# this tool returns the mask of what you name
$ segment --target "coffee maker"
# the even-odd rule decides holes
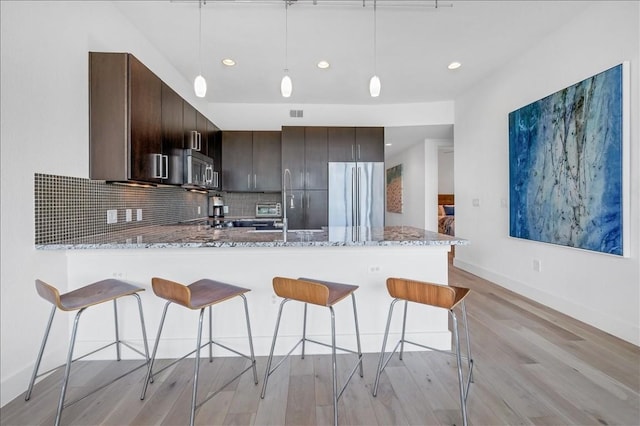
[[[209,197],[209,207],[208,216],[213,219],[212,225],[214,227],[223,225],[224,221],[224,201],[222,197],[218,195],[214,195]]]

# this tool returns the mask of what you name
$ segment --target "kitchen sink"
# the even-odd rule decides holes
[[[303,233],[301,234],[310,233],[316,233],[323,232],[323,230],[321,229],[291,229],[293,230],[288,230],[289,233]],[[254,230],[250,230],[246,232],[250,233],[282,233],[282,229],[256,229]]]

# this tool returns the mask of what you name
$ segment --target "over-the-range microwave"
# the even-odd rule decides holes
[[[184,151],[184,183],[182,186],[188,189],[214,189],[218,188],[218,172],[214,170],[214,164],[213,159],[193,149],[188,149]]]

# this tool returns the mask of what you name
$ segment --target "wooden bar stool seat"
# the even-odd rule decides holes
[[[386,283],[389,294],[394,298],[390,305],[388,316],[373,392],[374,398],[377,393],[380,375],[396,351],[400,347],[399,357],[401,361],[405,343],[456,356],[460,398],[463,426],[467,426],[467,419],[466,402],[470,385],[473,380],[473,359],[471,358],[469,334],[465,304],[465,299],[468,295],[470,290],[466,288],[432,283],[400,278],[388,278]],[[405,339],[405,334],[408,302],[416,303],[440,308],[447,309],[452,319],[452,326],[454,351],[444,351],[417,343]],[[385,358],[386,344],[395,303],[401,300],[405,302],[401,337],[390,354]],[[457,318],[453,309],[460,306],[462,314],[462,320],[466,334],[467,356],[462,356],[460,349],[460,343]],[[467,360],[468,375],[466,382],[463,377],[462,366],[462,358]]]
[[[355,285],[344,284],[307,278],[301,278],[297,279],[281,277],[274,277],[273,282],[274,293],[284,299],[280,304],[272,343],[267,363],[261,396],[264,399],[267,386],[268,378],[297,347],[302,343],[302,358],[304,358],[305,348],[305,341],[332,348],[332,374],[334,425],[338,424],[338,400],[357,369],[359,369],[360,378],[363,376],[362,361],[362,355],[355,297],[354,293],[359,287]],[[304,312],[302,337],[286,355],[275,367],[271,367],[280,322],[284,305],[291,300],[304,302]],[[354,315],[357,347],[356,351],[336,346],[335,318],[333,306],[340,301],[351,295]],[[306,332],[307,307],[308,303],[329,308],[331,320],[331,344],[307,338]],[[336,354],[337,350],[357,354],[357,360],[343,386],[338,392]]]
[[[34,384],[36,379],[57,369],[61,366],[55,368],[39,374],[39,369],[56,310],[69,311],[78,311],[75,317],[68,352],[55,421],[56,426],[60,423],[61,415],[64,408],[97,391],[102,389],[115,381],[148,364],[149,357],[144,319],[140,297],[137,293],[145,289],[116,279],[106,279],[80,288],[61,295],[57,288],[40,280],[36,280],[36,290],[41,297],[52,304],[52,308],[30,382],[25,397],[26,402],[30,399]],[[144,363],[128,371],[82,397],[70,402],[65,405],[65,397],[72,363],[78,360],[114,345],[116,346],[117,361],[121,361],[121,344],[145,357]],[[115,340],[110,343],[74,359],[73,353],[80,317],[87,308],[113,300],[114,312]],[[144,346],[144,353],[119,338],[117,299],[126,296],[134,296],[137,300]]]
[[[194,425],[196,409],[223,390],[224,388],[250,369],[253,370],[254,384],[258,383],[257,374],[247,301],[244,294],[251,290],[208,279],[201,279],[189,285],[179,283],[161,278],[153,277],[152,282],[153,291],[157,296],[166,300],[158,330],[154,347],[140,399],[144,399],[148,385],[154,375],[161,372],[194,353],[195,357],[194,375],[190,419],[190,425]],[[175,360],[157,372],[153,372],[153,367],[162,331],[168,308],[173,303],[192,310],[200,310],[198,326],[196,348],[192,351],[180,358]],[[197,404],[197,393],[200,359],[200,351],[204,346],[209,346],[209,361],[213,362],[212,344],[221,347],[251,361],[249,366],[214,392],[210,394],[201,402]],[[250,355],[246,355],[225,345],[213,340],[212,313],[212,305],[240,296],[243,300],[246,322],[249,344]],[[209,311],[209,340],[202,345],[202,324],[204,312],[207,307]]]

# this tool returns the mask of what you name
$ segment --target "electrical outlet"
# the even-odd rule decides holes
[[[136,212],[136,220],[138,221],[142,221],[142,209],[137,209]]]
[[[380,266],[376,265],[373,265],[369,266],[369,272],[372,273],[379,273],[380,271]]]
[[[201,206],[197,206],[197,214],[200,215],[201,213]]]
[[[132,220],[132,210],[130,209],[126,209],[125,213],[125,218],[126,222],[131,222]]]
[[[533,270],[537,272],[541,272],[541,261],[538,259],[533,259]]]
[[[472,205],[475,207],[479,207],[480,205],[480,199],[476,198],[472,199]]]
[[[224,214],[228,214],[229,212],[229,207],[225,205],[224,207],[223,205],[223,212]]]
[[[113,210],[107,210],[107,216],[106,221],[107,219],[107,224],[113,224],[117,223],[117,210],[115,209],[111,209]]]

